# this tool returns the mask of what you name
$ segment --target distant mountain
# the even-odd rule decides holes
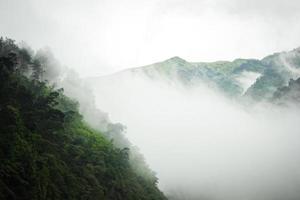
[[[231,97],[248,97],[254,100],[258,101],[271,99],[277,89],[288,85],[290,79],[295,79],[300,77],[300,48],[287,52],[276,53],[260,60],[256,59],[237,59],[231,62],[227,61],[207,62],[189,62],[179,57],[173,57],[164,61],[141,67],[129,69],[118,73],[119,74],[129,73],[137,75],[141,74],[145,75],[154,80],[158,78],[173,82],[178,82],[185,86],[190,87],[196,86],[200,84],[205,84],[212,88],[216,89]],[[100,78],[93,78],[92,82]]]

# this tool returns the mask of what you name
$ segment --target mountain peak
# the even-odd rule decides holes
[[[175,63],[180,62],[187,62],[187,61],[177,56],[173,56],[175,57],[172,57],[166,60],[166,61],[171,62],[177,62]]]

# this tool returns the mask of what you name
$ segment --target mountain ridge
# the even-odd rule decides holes
[[[178,56],[175,56],[160,62],[133,68],[129,68],[109,75],[97,77],[89,77],[90,81],[104,78],[108,79],[113,76],[117,76],[121,74],[128,73],[134,75],[138,75],[142,74],[154,80],[158,78],[181,83],[186,86],[196,86],[203,83],[208,85],[208,86],[218,90],[231,97],[245,97],[250,98],[256,101],[268,100],[271,99],[277,89],[288,85],[289,80],[298,78],[300,75],[300,46],[290,51],[277,52],[266,56],[261,59],[249,58],[251,59],[238,58],[231,61],[196,62],[190,62]]]

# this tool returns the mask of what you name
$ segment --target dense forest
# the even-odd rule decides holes
[[[0,199],[42,200],[47,199],[81,199],[85,200],[100,199],[132,200],[136,199],[143,200],[154,200],[167,199],[157,187],[157,179],[143,161],[132,162],[130,157],[132,153],[130,148],[117,146],[107,135],[86,122],[79,110],[79,103],[64,95],[64,90],[56,88],[42,78],[45,71],[42,60],[27,49],[16,45],[13,40],[0,38],[0,45],[0,179]],[[134,163],[143,163],[137,168]]]

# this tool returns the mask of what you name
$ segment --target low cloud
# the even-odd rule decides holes
[[[258,200],[266,200],[299,199],[300,195],[299,189],[300,183],[300,161],[298,154],[300,150],[299,119],[300,120],[299,110],[290,110],[268,104],[246,107],[233,100],[229,100],[220,94],[204,85],[188,90],[175,83],[171,84],[160,80],[151,80],[144,76],[125,72],[102,78],[93,82],[94,91],[96,95],[96,102],[99,108],[105,108],[113,121],[120,122],[127,125],[127,136],[131,142],[140,148],[151,168],[156,171],[160,181],[160,187],[169,195],[179,199],[200,199],[233,200],[249,199]]]

